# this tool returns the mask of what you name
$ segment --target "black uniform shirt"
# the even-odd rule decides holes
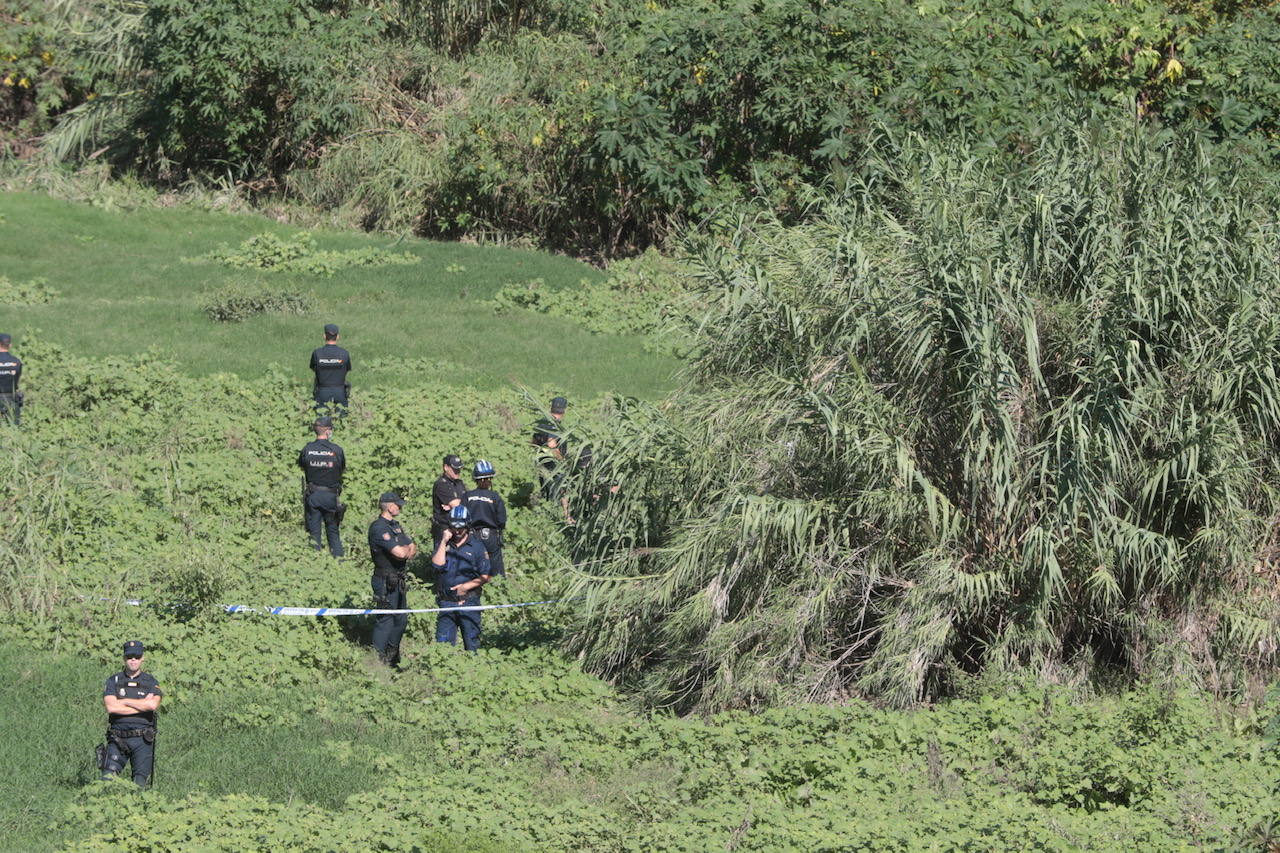
[[[146,672],[139,672],[135,677],[130,677],[127,671],[122,670],[107,679],[104,686],[104,696],[110,695],[126,699],[140,699],[152,694],[163,696],[155,678]],[[155,711],[139,712],[128,714],[109,714],[109,726],[118,729],[135,729],[154,725]]]
[[[391,553],[391,548],[411,544],[413,540],[406,534],[398,521],[394,519],[388,520],[379,515],[369,527],[368,540],[376,574],[385,574],[404,571],[408,560],[396,558]]]
[[[332,388],[339,388],[344,386],[347,374],[352,368],[351,355],[343,348],[334,344],[327,344],[314,350],[311,356],[310,367],[315,375],[315,387]]]
[[[472,489],[466,493],[464,504],[468,507],[471,528],[492,528],[504,530],[507,519],[507,511],[503,500],[497,492],[489,489]]]
[[[433,489],[433,525],[441,529],[449,524],[449,510],[443,510],[442,506],[456,499],[465,502],[466,488],[461,479],[452,479],[442,474],[435,483]]]
[[[18,385],[22,370],[22,362],[17,356],[3,351],[0,355],[0,394],[14,394],[18,389]]]
[[[343,473],[345,469],[345,457],[341,447],[328,439],[318,439],[305,445],[300,452],[297,463],[303,470],[308,483],[328,487],[336,490],[341,486]]]

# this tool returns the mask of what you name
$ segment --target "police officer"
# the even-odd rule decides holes
[[[473,475],[477,487],[466,493],[464,505],[468,512],[470,529],[488,554],[493,577],[504,576],[504,566],[502,552],[504,531],[507,520],[507,511],[502,497],[490,488],[495,472],[493,466],[487,460],[479,459],[473,466]]]
[[[313,424],[316,439],[302,447],[297,462],[304,472],[303,497],[304,522],[317,550],[322,550],[321,531],[322,521],[331,555],[342,558],[344,550],[339,533],[339,526],[346,507],[338,501],[342,488],[342,480],[345,469],[345,457],[342,448],[331,440],[333,429],[332,418],[318,417]]]
[[[339,327],[333,324],[324,325],[324,344],[311,353],[310,368],[314,374],[313,396],[317,412],[328,407],[340,414],[344,413],[348,404],[349,386],[347,375],[352,368],[351,357],[347,350],[337,345],[339,337]]]
[[[19,386],[23,363],[18,357],[10,353],[11,335],[0,332],[0,420],[7,419],[16,426],[20,424],[20,415],[23,402],[23,396]]]
[[[442,473],[433,486],[433,502],[432,533],[434,545],[438,545],[442,535],[449,526],[450,513],[452,509],[463,504],[467,491],[466,487],[461,478],[463,462],[456,454],[446,454],[442,461]]]
[[[405,585],[407,578],[407,561],[417,555],[418,547],[396,519],[401,511],[404,501],[396,492],[385,492],[379,498],[380,514],[369,527],[368,538],[374,569],[371,582],[376,609],[408,609]],[[372,644],[382,662],[390,666],[398,665],[400,658],[399,645],[408,623],[408,614],[382,614],[376,616],[372,639]]]
[[[155,717],[163,695],[155,678],[142,670],[144,647],[140,641],[132,640],[124,644],[124,669],[108,678],[105,682],[103,700],[109,719],[105,752],[100,768],[104,779],[119,774],[127,763],[131,764],[133,782],[143,788],[150,782],[153,771],[156,732]]]
[[[537,470],[543,498],[559,502],[567,524],[575,523],[570,513],[568,499],[563,490],[563,483],[566,475],[565,466],[567,450],[564,433],[563,418],[568,404],[566,398],[558,396],[551,400],[549,410],[550,418],[542,418],[534,425],[531,443],[538,449]]]
[[[464,648],[468,651],[476,651],[479,646],[481,627],[481,610],[457,610],[457,608],[480,606],[480,588],[491,579],[491,569],[485,548],[470,534],[468,514],[464,505],[451,510],[447,527],[431,559],[436,573],[437,606],[443,610],[437,615],[436,642],[455,644],[457,635],[461,631]]]

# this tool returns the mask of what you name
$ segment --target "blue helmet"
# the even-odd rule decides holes
[[[492,478],[495,472],[492,464],[484,459],[478,459],[475,463],[473,469],[473,477],[478,480]]]
[[[466,528],[469,523],[469,514],[467,508],[462,504],[451,509],[449,515],[449,526],[455,529]]]

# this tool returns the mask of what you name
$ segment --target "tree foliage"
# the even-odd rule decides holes
[[[654,701],[683,708],[753,705],[788,697],[831,698],[854,690],[902,705],[947,693],[956,671],[1026,667],[1056,680],[1116,668],[1131,675],[1185,668],[1214,690],[1240,689],[1248,672],[1273,663],[1280,631],[1280,609],[1255,583],[1270,577],[1277,481],[1273,440],[1280,422],[1277,242],[1261,189],[1196,149],[1137,131],[1122,136],[1078,133],[1040,152],[1021,174],[1009,175],[992,160],[910,142],[869,166],[845,194],[826,201],[810,225],[787,227],[768,214],[745,220],[697,250],[697,301],[705,305],[687,391],[665,407],[628,409],[579,486],[586,495],[601,481],[621,484],[610,501],[596,503],[579,531],[580,549],[604,564],[575,585],[590,606],[571,644],[596,671],[638,686]]]

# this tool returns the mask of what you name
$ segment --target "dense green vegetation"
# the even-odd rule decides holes
[[[1159,126],[1248,149],[1270,165],[1278,128],[1280,12],[1262,0],[1144,0],[1005,3],[997,0],[710,0],[669,4],[399,0],[173,0],[41,3],[22,0],[3,35],[7,126],[16,146],[46,132],[49,153],[74,160],[92,154],[118,167],[171,185],[228,175],[249,190],[341,210],[351,223],[444,236],[528,236],[548,246],[603,256],[629,252],[667,236],[675,220],[714,217],[735,201],[756,197],[789,216],[801,213],[804,186],[856,174],[873,158],[881,134],[945,139],[964,134],[1010,162],[1033,154],[1043,142],[1088,116]]]
[[[16,794],[0,804],[0,828],[10,850],[119,850],[199,844],[205,849],[452,849],[462,839],[476,849],[704,850],[983,849],[1029,846],[1055,850],[1256,848],[1273,840],[1280,770],[1274,698],[1231,707],[1184,680],[1162,680],[1131,691],[1042,685],[1034,673],[952,677],[953,701],[927,709],[893,712],[862,701],[685,718],[639,709],[560,650],[558,640],[576,625],[575,604],[487,615],[486,649],[476,658],[434,646],[430,617],[411,619],[402,673],[382,671],[365,650],[366,621],[227,615],[216,604],[362,605],[368,601],[368,567],[358,540],[378,491],[393,486],[408,495],[405,526],[419,534],[427,528],[425,494],[446,449],[494,460],[513,506],[507,579],[486,593],[493,603],[563,595],[573,578],[608,568],[569,565],[554,506],[530,505],[532,468],[524,441],[537,407],[518,393],[424,381],[359,399],[337,435],[349,458],[347,538],[354,556],[336,561],[311,551],[298,524],[293,454],[304,440],[307,411],[297,379],[277,370],[261,378],[196,374],[154,355],[114,358],[112,371],[41,336],[23,340],[36,399],[20,431],[5,430],[0,463],[1,708],[14,736]],[[93,783],[87,761],[102,724],[97,694],[125,635],[146,638],[149,665],[166,688],[157,787],[139,801],[128,783]],[[635,401],[603,399],[572,408],[575,433],[603,437]],[[118,817],[132,808],[147,816],[135,825]],[[276,342],[250,337],[250,354]],[[419,583],[410,599],[420,606],[429,595]]]
[[[1271,547],[1279,505],[1275,437],[1280,431],[1280,281],[1274,187],[1255,185],[1189,147],[1140,134],[1067,139],[1031,170],[1001,173],[988,162],[928,146],[877,166],[874,180],[851,188],[803,225],[789,226],[768,214],[700,239],[695,300],[704,304],[687,388],[660,408],[628,408],[596,450],[603,469],[591,477],[623,486],[578,533],[581,553],[608,561],[610,582],[581,581],[592,605],[572,644],[596,670],[639,687],[657,703],[712,709],[859,693],[905,705],[949,693],[960,672],[1027,668],[1055,681],[1184,672],[1214,692],[1242,695],[1273,672],[1280,635]]]
[[[18,795],[0,803],[0,836],[15,849],[905,850],[1279,849],[1277,519],[1280,515],[1280,272],[1280,6],[1264,0],[699,0],[683,3],[545,0],[10,0],[0,6],[0,184],[0,208],[0,329],[17,334],[31,400],[22,430],[0,433],[0,710],[15,728]],[[444,451],[494,460],[512,506],[507,579],[487,591],[491,603],[569,597],[569,603],[487,615],[486,650],[472,658],[432,644],[432,619],[412,619],[401,673],[379,668],[365,651],[366,621],[227,614],[217,604],[363,605],[370,599],[361,533],[383,488],[407,493],[406,527],[426,530],[426,493]],[[326,321],[340,322],[357,361],[355,406],[335,437],[348,449],[348,559],[314,555],[298,526],[295,455],[310,415],[302,360]],[[86,761],[101,718],[96,694],[125,635],[143,637],[165,689],[159,785],[139,799],[128,784],[94,783]],[[568,483],[576,526],[537,498],[526,434],[552,390],[571,395],[569,447],[586,449]],[[610,264],[598,270],[534,246]]]

